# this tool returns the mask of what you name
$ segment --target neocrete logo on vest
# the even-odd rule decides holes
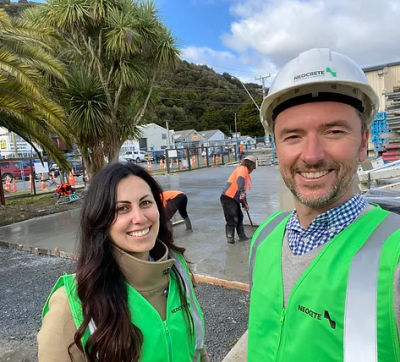
[[[324,77],[328,74],[330,74],[331,77],[336,78],[337,76],[337,72],[333,69],[328,67],[324,70],[317,70],[304,73],[294,76],[294,82],[311,78],[315,78]]]
[[[322,313],[317,312],[313,311],[310,309],[301,305],[298,305],[298,310],[316,320],[322,321]],[[335,321],[331,319],[329,312],[326,309],[323,314],[323,318],[328,320],[332,329],[336,329],[336,323]]]

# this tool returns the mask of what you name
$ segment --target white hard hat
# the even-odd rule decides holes
[[[336,101],[349,104],[360,110],[364,114],[368,126],[375,119],[379,106],[379,100],[378,96],[370,85],[361,67],[348,57],[325,48],[316,48],[304,52],[284,66],[276,76],[269,90],[268,95],[264,98],[260,111],[263,126],[272,134],[273,122],[279,113],[292,106],[315,101]]]
[[[252,155],[248,155],[250,156],[247,156],[243,159],[245,160],[249,160],[254,163],[256,163],[256,157]]]

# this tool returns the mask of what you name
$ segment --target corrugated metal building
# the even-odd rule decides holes
[[[386,99],[383,93],[388,92],[392,92],[394,86],[400,86],[400,61],[398,62],[384,64],[376,66],[368,67],[363,69],[366,75],[369,82],[379,96],[380,98],[380,111],[385,111],[386,107]]]

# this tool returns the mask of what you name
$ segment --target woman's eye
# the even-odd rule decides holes
[[[146,200],[142,202],[142,206],[147,206],[152,204],[152,202],[148,200]]]
[[[127,208],[129,207],[123,206],[121,206],[117,208],[117,212],[123,212],[129,209]]]

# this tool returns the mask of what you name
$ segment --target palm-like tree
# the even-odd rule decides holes
[[[72,131],[90,172],[94,173],[101,168],[105,158],[112,162],[117,161],[121,146],[126,139],[137,135],[137,126],[145,114],[156,78],[160,70],[177,65],[179,52],[176,46],[176,40],[158,18],[156,8],[152,2],[128,0],[48,0],[47,5],[28,11],[24,16],[53,27],[58,30],[65,43],[60,51],[60,57],[69,64],[70,72],[67,83],[58,83],[57,93],[67,113]]]
[[[67,168],[69,164],[66,160],[63,153],[55,144],[51,137],[53,133],[61,137],[64,141],[68,141],[67,131],[64,122],[64,113],[61,107],[49,97],[43,82],[43,78],[48,76],[61,80],[65,79],[64,73],[65,69],[64,65],[52,55],[52,49],[47,45],[54,41],[55,34],[51,31],[39,27],[25,20],[9,17],[4,10],[0,8],[0,126],[6,128],[22,137],[34,147],[34,141],[62,167]]]

